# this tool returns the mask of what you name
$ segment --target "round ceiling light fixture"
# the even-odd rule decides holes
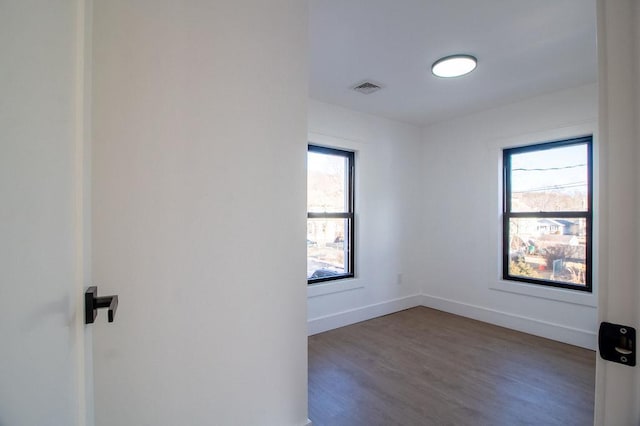
[[[444,78],[451,78],[465,75],[471,72],[476,68],[477,60],[474,56],[461,54],[457,54],[444,57],[433,63],[432,68],[432,73],[436,76]]]

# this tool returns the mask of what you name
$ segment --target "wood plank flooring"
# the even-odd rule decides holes
[[[595,381],[595,352],[476,321],[424,307],[419,307],[309,337],[309,416],[315,426],[468,425],[592,425]]]

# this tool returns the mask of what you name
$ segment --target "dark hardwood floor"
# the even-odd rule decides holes
[[[315,426],[472,425],[592,425],[595,381],[595,352],[476,321],[424,307],[419,307],[309,337],[309,416]]]

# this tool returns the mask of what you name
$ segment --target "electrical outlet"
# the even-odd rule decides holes
[[[397,276],[397,285],[402,285],[403,281],[403,275],[402,273],[398,273]]]

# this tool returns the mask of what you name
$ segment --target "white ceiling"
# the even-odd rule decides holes
[[[596,82],[597,73],[595,0],[310,0],[310,95],[314,99],[413,124],[424,125],[550,92]],[[440,57],[456,53],[472,54],[478,58],[478,67],[474,72],[464,77],[445,79],[434,77],[430,70],[431,64]],[[350,89],[364,80],[371,80],[385,86],[382,90],[366,96]]]

